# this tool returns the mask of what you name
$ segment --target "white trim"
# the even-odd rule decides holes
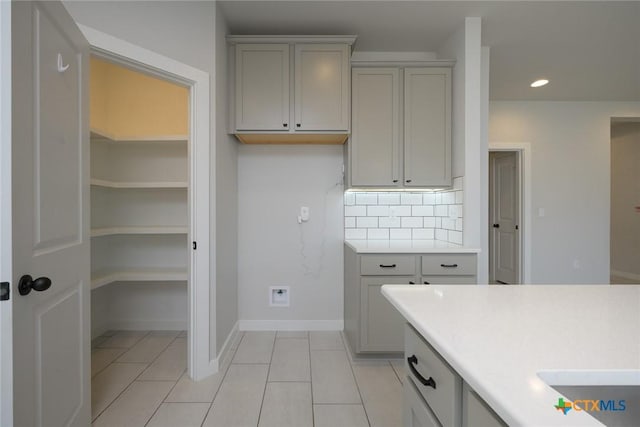
[[[356,35],[284,35],[280,36],[268,35],[227,35],[226,40],[229,44],[246,43],[303,43],[307,44],[314,43],[344,43],[349,45],[353,45],[357,37]]]
[[[0,281],[12,282],[12,174],[11,163],[12,153],[11,149],[12,137],[12,100],[11,95],[12,85],[11,42],[11,2],[1,0],[0,7],[0,176],[0,232]],[[13,373],[12,354],[13,350],[12,325],[12,301],[16,294],[12,292],[10,301],[0,302],[0,426],[13,426]],[[12,286],[12,291],[17,287]]]
[[[530,143],[511,143],[489,142],[489,151],[517,151],[520,155],[520,169],[521,186],[520,190],[521,198],[521,226],[522,230],[521,237],[521,260],[520,265],[521,277],[520,284],[531,284],[531,273],[532,269],[531,262],[532,255],[531,246],[532,239],[531,198],[531,147]],[[488,247],[482,249],[488,252]]]
[[[191,240],[200,242],[198,249],[192,252],[188,295],[189,305],[188,354],[188,371],[191,378],[198,380],[205,377],[210,368],[209,346],[210,340],[210,275],[209,264],[210,194],[210,99],[209,74],[185,64],[83,25],[78,26],[89,42],[94,53],[132,68],[186,85],[190,90],[190,137],[189,153],[190,187],[189,192],[190,232]]]
[[[342,320],[239,320],[239,331],[342,331],[344,328],[344,321]]]
[[[170,331],[182,331],[187,330],[188,324],[186,320],[165,320],[161,319],[153,320],[134,320],[136,319],[129,320],[123,319],[125,320],[110,321],[106,330],[147,330],[151,331],[156,330],[163,331],[161,330]]]
[[[236,322],[233,327],[222,346],[216,360],[218,361],[218,367],[223,366],[227,360],[227,358],[231,357],[233,354],[232,350],[235,348],[236,341],[240,335],[239,322]]]
[[[611,270],[610,272],[611,276],[616,276],[631,280],[637,280],[639,284],[640,282],[640,274],[633,273],[620,271],[618,270]]]

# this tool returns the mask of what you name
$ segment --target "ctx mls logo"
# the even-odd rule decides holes
[[[559,398],[557,404],[553,406],[565,415],[572,409],[576,411],[598,412],[603,411],[626,411],[626,400],[599,400],[585,399],[572,401],[565,401],[564,398]]]

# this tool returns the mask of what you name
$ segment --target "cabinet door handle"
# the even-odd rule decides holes
[[[300,128],[302,126],[300,125],[302,124],[298,123],[297,122],[296,127]]]
[[[417,370],[414,365],[417,365],[418,361],[417,360],[417,356],[413,355],[409,357],[408,356],[407,360],[410,369],[413,374],[420,383],[425,386],[431,387],[436,389],[436,384],[435,380],[431,377],[425,379]]]
[[[288,124],[287,123],[283,123],[283,127],[288,127]]]
[[[383,268],[395,268],[396,266],[396,264],[391,264],[387,265],[383,264],[379,264],[380,267]]]
[[[430,285],[430,282],[426,281],[422,282],[426,285]]]
[[[457,268],[458,266],[458,264],[441,264],[440,266],[444,268]]]
[[[409,179],[405,181],[408,183],[411,183],[412,181],[413,180]]]
[[[391,181],[394,183],[397,183],[398,181],[399,180],[395,179]]]
[[[411,285],[415,285],[415,282],[411,281],[409,281],[410,286]]]

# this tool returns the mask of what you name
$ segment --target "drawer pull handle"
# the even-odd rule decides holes
[[[422,282],[426,285],[429,285],[431,283],[427,281]]]
[[[430,387],[436,389],[436,384],[432,377],[425,379],[417,370],[414,365],[418,363],[416,355],[413,355],[407,358],[410,369],[413,374],[419,381],[422,385]]]
[[[411,285],[415,285],[415,282],[413,281],[409,281],[410,286]]]
[[[387,265],[383,264],[379,264],[380,267],[383,268],[395,268],[396,266],[396,264],[391,264]]]
[[[457,268],[458,266],[458,264],[441,264],[440,266],[444,268]]]

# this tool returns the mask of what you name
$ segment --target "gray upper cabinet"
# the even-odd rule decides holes
[[[236,130],[288,130],[290,110],[289,103],[289,44],[238,44],[236,52]]]
[[[404,74],[404,185],[410,187],[451,186],[451,70],[447,68],[406,68]]]
[[[451,185],[451,69],[442,67],[402,68],[354,68],[352,74],[352,113],[353,129],[348,152],[349,186],[357,188],[373,187],[378,188],[418,187],[423,188],[445,187]]]
[[[229,61],[236,67],[232,75],[235,82],[231,85],[235,93],[230,98],[234,115],[230,122],[232,130],[244,143],[311,143],[340,144],[344,142],[350,130],[350,46],[356,37],[344,36],[272,36],[228,36],[234,58]]]
[[[351,185],[356,187],[379,186],[399,186],[400,118],[399,68],[354,68],[352,74],[352,135],[350,143],[350,157]]]
[[[342,44],[295,44],[295,130],[308,131],[349,131],[349,64],[350,50],[348,45]]]

